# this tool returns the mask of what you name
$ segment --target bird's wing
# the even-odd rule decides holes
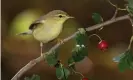
[[[45,15],[41,17],[33,22],[29,27],[30,30],[32,30],[36,28],[37,27],[39,26],[36,26],[45,22]]]
[[[29,30],[33,30],[38,27],[40,27],[37,25],[42,24],[46,21],[44,20],[39,20],[35,22],[34,22],[29,26]]]
[[[29,30],[34,30],[37,26],[37,25],[41,23],[33,23],[29,26]]]

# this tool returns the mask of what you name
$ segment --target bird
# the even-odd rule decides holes
[[[42,16],[36,20],[32,22],[30,26],[29,25],[29,30],[26,32],[19,33],[18,35],[33,35],[33,36],[36,40],[40,42],[40,46],[41,50],[40,49],[41,53],[41,57],[43,53],[42,48],[43,48],[43,44],[49,43],[51,41],[55,39],[59,36],[63,29],[63,25],[68,19],[73,18],[75,18],[69,15],[65,11],[59,10],[54,10],[47,13],[47,14]],[[62,40],[59,41],[62,42]]]

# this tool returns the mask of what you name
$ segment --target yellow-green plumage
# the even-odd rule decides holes
[[[32,24],[37,24],[32,26],[34,26],[32,30],[33,30],[33,35],[35,39],[41,42],[46,43],[47,43],[52,40],[58,37],[58,36],[61,32],[63,27],[63,23],[68,19],[71,18],[71,17],[67,15],[68,14],[63,11],[59,10],[55,10],[42,17],[38,20],[37,20]]]
[[[58,36],[62,30],[63,26],[62,26],[61,22],[56,22],[52,20],[48,20],[45,22],[43,23],[45,24],[40,24],[38,28],[37,27],[35,31],[34,29],[33,35],[35,38],[36,39],[44,43],[46,43],[52,40]],[[49,21],[52,22],[50,24],[46,22]]]

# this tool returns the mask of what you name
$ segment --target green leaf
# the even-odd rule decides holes
[[[128,7],[133,8],[133,0],[127,0],[128,2]]]
[[[129,7],[128,6],[127,10],[132,17],[133,15],[133,8]]]
[[[84,46],[84,47],[81,48],[80,53],[84,56],[88,56],[88,48]],[[83,46],[83,45],[82,44],[82,46]]]
[[[72,57],[68,59],[68,64],[70,64],[74,63],[74,59]]]
[[[72,51],[72,59],[75,61],[73,62],[78,62],[84,59],[85,56],[88,56],[88,50],[86,46],[87,46],[87,39],[88,37],[84,30],[84,29],[81,28],[79,31],[80,33],[77,34],[75,38],[76,40],[76,45],[74,49]]]
[[[133,62],[131,62],[130,65],[130,69],[133,70]]]
[[[60,68],[56,68],[56,75],[58,79],[62,79],[64,76],[64,74],[62,68],[58,67]]]
[[[70,75],[70,71],[68,69],[61,66],[57,68],[56,69],[56,75],[58,79],[60,79],[67,80],[69,75]]]
[[[87,41],[87,37],[89,37],[85,34],[78,33],[75,38],[76,40],[76,44],[82,45],[83,43],[85,45]]]
[[[93,13],[92,16],[93,19],[96,24],[98,24],[104,21],[103,20],[103,19],[100,14],[96,13]]]
[[[30,78],[29,77],[25,77],[24,80],[30,80]]]
[[[127,7],[128,5],[127,10],[129,12],[132,17],[133,15],[133,0],[127,0],[128,2],[128,4]]]
[[[63,80],[67,80],[69,75],[70,75],[70,71],[66,68],[63,68],[64,76]]]
[[[27,77],[24,78],[24,80],[40,80],[40,76],[36,75],[32,75],[32,77],[31,78]]]
[[[75,45],[77,46],[73,49],[72,53],[72,57],[75,62],[78,62],[84,59],[85,56],[88,56],[88,52],[87,48],[83,45]]]
[[[33,75],[31,79],[32,80],[40,80],[40,76],[36,75]]]
[[[132,69],[133,71],[133,56],[131,51],[129,51],[128,56],[128,61],[127,59],[130,69]]]
[[[129,69],[129,66],[127,62],[127,56],[126,58],[124,54],[123,56],[125,57],[121,58],[121,59],[118,65],[120,71],[122,72],[126,70],[128,67]]]
[[[54,52],[49,54],[49,55],[46,56],[46,60],[49,65],[52,66],[53,66],[57,63],[58,59],[57,60],[58,53],[54,51]]]
[[[133,56],[131,50],[127,50],[129,51],[125,51],[125,52],[120,58],[120,60],[118,66],[120,71],[122,72],[126,70],[127,69],[133,69],[133,63],[132,65],[133,61]]]
[[[117,56],[113,57],[113,61],[116,62],[120,62],[121,57],[125,54],[123,53],[121,54],[120,54]]]

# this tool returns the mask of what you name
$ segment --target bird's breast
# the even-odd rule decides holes
[[[57,37],[59,37],[57,36],[61,33],[63,26],[59,23],[52,23],[50,24],[45,24],[40,26],[33,31],[33,35],[35,39],[44,43],[46,43],[56,38]]]

